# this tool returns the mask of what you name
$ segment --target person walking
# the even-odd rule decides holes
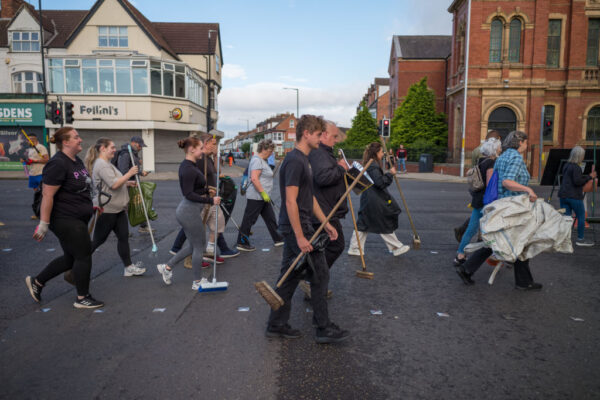
[[[158,264],[157,269],[161,275],[164,282],[169,286],[172,282],[172,268],[191,254],[194,278],[192,285],[192,290],[198,290],[202,281],[202,271],[203,255],[206,245],[206,227],[201,216],[206,204],[220,205],[220,197],[210,195],[207,181],[202,171],[196,164],[202,155],[203,145],[201,141],[193,136],[178,141],[178,146],[185,151],[185,158],[181,163],[179,169],[179,182],[181,191],[184,197],[179,204],[175,213],[177,221],[182,227],[188,240],[187,245],[168,260],[166,264]]]
[[[577,237],[575,244],[579,246],[589,247],[594,245],[593,241],[585,239],[585,212],[583,187],[591,180],[595,180],[597,176],[596,171],[592,171],[589,175],[583,175],[580,165],[585,157],[585,151],[581,146],[576,146],[571,150],[569,158],[562,168],[562,178],[558,196],[560,200],[560,207],[565,209],[565,215],[570,216],[574,213],[577,219]]]
[[[263,139],[258,143],[257,150],[257,154],[252,157],[249,166],[249,173],[251,184],[248,188],[246,193],[247,201],[245,210],[237,240],[237,249],[241,251],[254,251],[255,247],[251,244],[249,239],[251,228],[256,222],[260,214],[266,225],[270,235],[276,247],[283,245],[283,238],[277,230],[277,222],[270,197],[273,186],[273,171],[270,167],[267,161],[274,150],[274,145],[271,139]]]
[[[44,166],[49,160],[48,152],[45,146],[42,145],[35,134],[28,134],[33,146],[27,150],[27,160],[22,160],[28,167],[28,187],[34,190],[34,198],[32,206],[34,209],[34,213],[31,217],[32,220],[39,219],[35,214],[36,203],[41,194],[42,173]]]
[[[401,143],[398,150],[397,149],[397,154],[396,154],[400,170],[401,173],[406,173],[407,171],[406,167],[407,151]]]
[[[358,234],[363,251],[368,232],[379,234],[384,241],[388,249],[396,257],[409,251],[410,247],[398,240],[394,232],[398,227],[398,216],[401,211],[397,203],[386,189],[393,182],[393,178],[397,171],[393,166],[387,173],[383,173],[382,164],[384,153],[380,142],[373,142],[367,146],[363,156],[363,166],[371,159],[375,160],[366,171],[373,181],[373,185],[361,194],[357,222]],[[360,256],[356,235],[352,235],[348,255]]]
[[[501,154],[501,142],[495,138],[489,138],[480,147],[480,157],[476,164],[478,168],[485,185],[479,191],[470,191],[471,195],[471,206],[473,209],[470,217],[468,226],[461,239],[454,262],[455,266],[464,263],[466,260],[464,250],[479,229],[479,222],[483,214],[483,199],[486,188],[490,180],[494,170],[494,165],[496,158]]]
[[[76,155],[82,151],[82,141],[77,131],[71,126],[58,129],[49,141],[55,144],[58,151],[45,166],[42,173],[43,195],[41,204],[40,221],[33,235],[34,240],[42,241],[50,229],[57,237],[64,254],[54,259],[36,277],[26,276],[26,284],[33,299],[37,302],[41,302],[41,293],[48,281],[60,274],[72,269],[77,293],[76,299],[73,304],[75,308],[96,308],[103,307],[104,303],[92,297],[89,291],[90,277],[92,262],[92,246],[87,225],[94,211],[91,195],[91,179],[83,161]]]
[[[537,196],[529,186],[530,175],[523,159],[528,143],[528,137],[523,131],[511,131],[503,142],[504,151],[496,160],[494,168],[498,175],[498,199],[520,195],[524,193],[528,195],[531,202],[536,202]],[[456,272],[466,285],[474,284],[472,276],[493,252],[491,248],[484,247],[474,252],[464,263],[455,266]],[[542,284],[534,282],[529,266],[529,260],[520,260],[518,257],[514,264],[515,288],[522,290],[538,290],[542,289]]]
[[[111,199],[104,207],[97,219],[93,233],[92,248],[92,253],[105,242],[111,231],[115,233],[117,240],[117,250],[123,264],[125,277],[142,275],[147,269],[140,267],[141,263],[132,264],[130,253],[127,208],[129,201],[128,186],[133,187],[136,183],[129,179],[138,173],[138,167],[133,165],[124,176],[111,162],[116,151],[115,143],[107,138],[99,138],[93,146],[89,148],[85,161],[88,171],[92,171],[93,186],[103,192],[111,195]]]
[[[329,270],[323,251],[315,250],[309,241],[314,232],[312,221],[313,214],[323,223],[326,219],[314,195],[312,175],[308,157],[309,153],[318,147],[321,134],[326,128],[322,118],[311,115],[302,115],[296,127],[296,147],[285,156],[280,171],[280,193],[282,201],[279,218],[279,228],[284,237],[283,255],[279,280],[284,275],[297,256],[302,252],[312,259],[312,268],[306,268],[306,274],[311,284],[311,302],[313,310],[313,320],[316,326],[316,343],[330,343],[341,342],[349,337],[349,332],[340,328],[330,321],[326,296],[329,279]],[[304,268],[299,268],[295,268],[281,286],[274,289],[284,302],[280,309],[270,311],[266,332],[266,337],[301,338],[301,333],[289,325],[292,297],[300,281],[304,276]],[[324,228],[331,240],[337,240],[337,230],[328,222]]]

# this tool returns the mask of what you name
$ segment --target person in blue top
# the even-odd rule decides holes
[[[524,193],[528,195],[531,202],[536,202],[537,196],[529,186],[530,175],[523,159],[523,155],[528,147],[527,136],[523,131],[512,131],[503,142],[504,151],[496,160],[494,168],[498,175],[498,199],[520,195]],[[455,265],[457,273],[466,285],[470,285],[475,282],[470,278],[492,253],[492,248],[484,247],[473,253],[464,264]],[[529,267],[529,260],[522,261],[518,259],[514,262],[515,288],[522,290],[538,290],[542,289],[542,284],[534,282]]]

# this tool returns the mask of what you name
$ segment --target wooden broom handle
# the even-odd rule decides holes
[[[309,240],[310,244],[322,231],[326,225],[333,216],[342,203],[346,198],[357,183],[364,174],[369,166],[373,161],[373,159],[370,159],[359,174],[354,180],[353,182],[347,189],[343,195],[338,201],[322,223]],[[286,272],[278,282],[276,286],[280,287],[281,285],[287,278],[291,273],[301,258],[305,253],[301,252],[296,258]]]

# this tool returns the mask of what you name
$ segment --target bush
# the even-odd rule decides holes
[[[421,154],[431,154],[435,163],[445,163],[447,159],[448,151],[446,146],[440,146],[422,139],[417,139],[413,144],[408,144],[404,146],[408,153],[408,161],[418,162]]]

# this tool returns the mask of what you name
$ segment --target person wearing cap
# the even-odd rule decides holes
[[[140,158],[139,153],[143,147],[148,147],[145,144],[143,139],[139,136],[133,136],[131,139],[129,144],[123,144],[117,155],[117,169],[124,175],[134,166],[131,161],[131,157],[128,150],[128,145],[132,146],[131,147],[134,161],[139,170],[138,175],[143,176],[148,175],[148,172],[143,170]],[[138,230],[141,233],[150,233],[146,222],[143,222]],[[128,179],[135,181],[135,174]]]

